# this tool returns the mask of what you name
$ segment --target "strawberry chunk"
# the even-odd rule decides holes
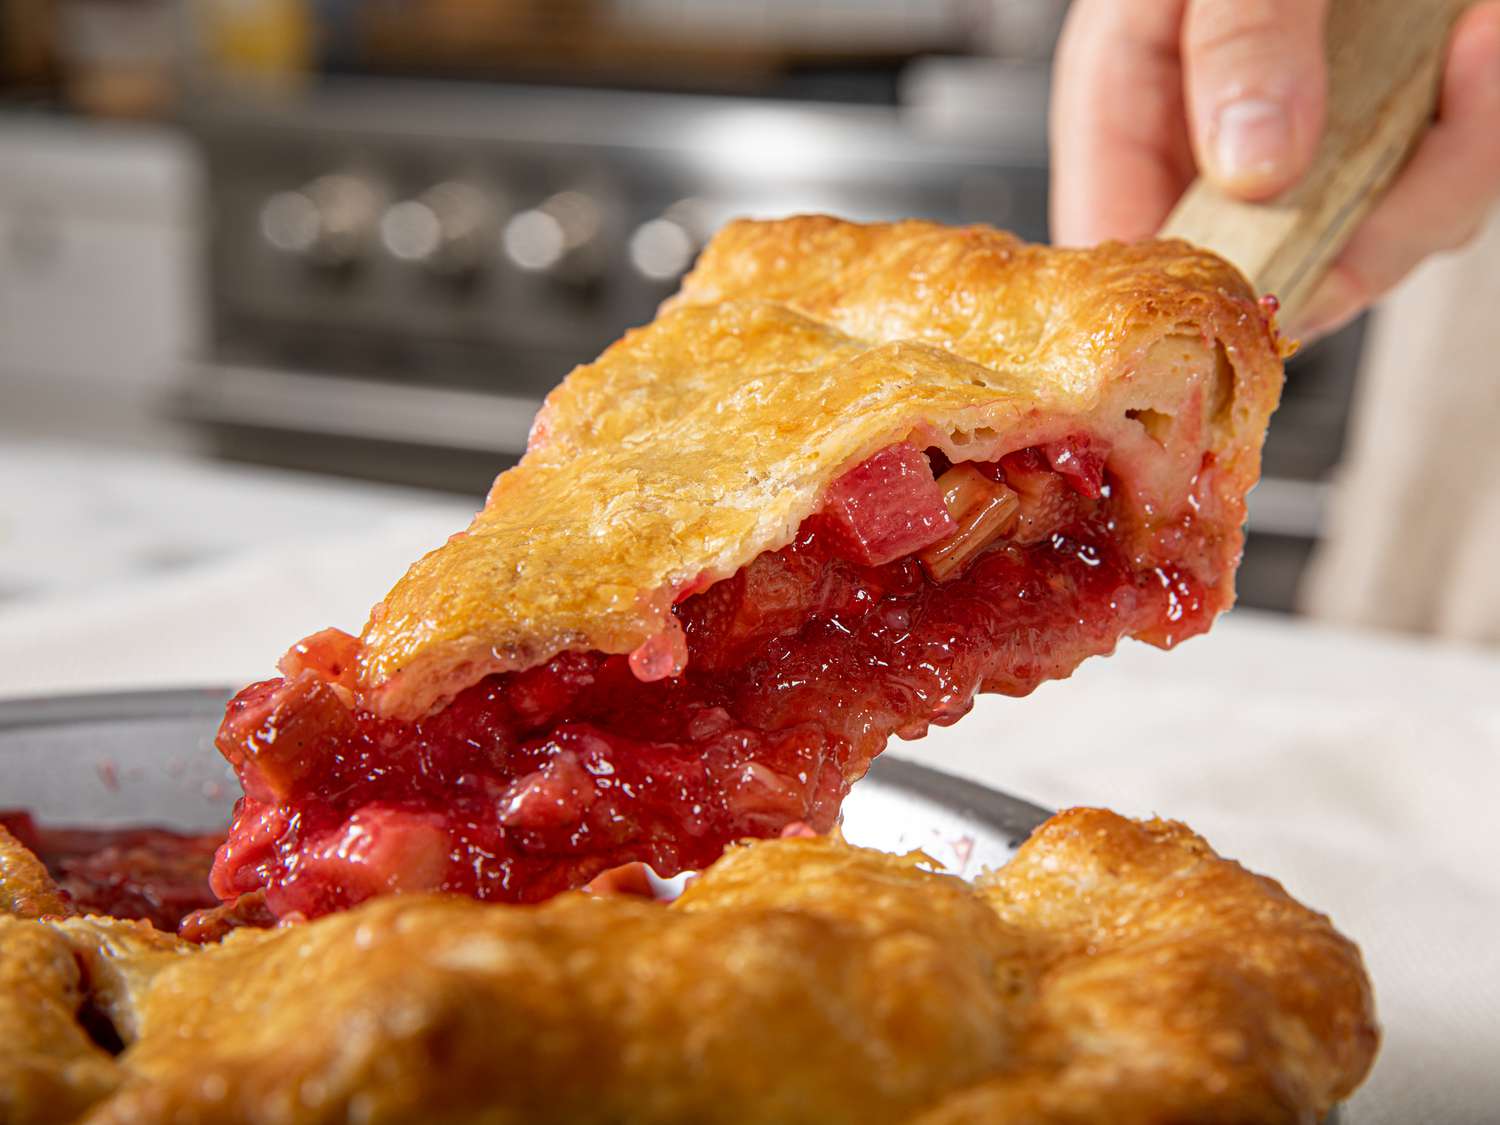
[[[360,737],[352,713],[337,687],[305,669],[292,678],[259,682],[243,689],[230,703],[216,740],[217,747],[234,768],[247,795],[261,801],[284,800],[322,770],[335,753]]]
[[[305,671],[311,672],[324,681],[354,690],[360,639],[338,628],[327,628],[298,641],[282,658],[277,667],[290,680]]]
[[[880,566],[915,552],[953,533],[958,527],[945,505],[942,489],[936,484],[925,453],[910,443],[900,443],[881,450],[841,476],[828,489],[823,513],[839,532],[841,544],[852,560],[866,566]]]
[[[1092,501],[1102,496],[1105,452],[1086,435],[1072,435],[1059,441],[1048,443],[1040,448],[1052,470],[1065,480],[1080,495]]]

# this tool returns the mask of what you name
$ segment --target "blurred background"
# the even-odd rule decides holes
[[[629,326],[646,321],[725,218],[824,210],[864,220],[915,215],[951,222],[983,221],[1046,239],[1048,66],[1067,3],[1024,0],[0,0],[0,607],[176,572],[273,544],[311,542],[417,512],[457,527],[497,470],[521,451],[531,415],[548,389]],[[1286,613],[1311,605],[1307,566],[1329,531],[1329,485],[1348,458],[1351,411],[1373,338],[1362,321],[1295,357],[1252,509],[1241,604]],[[1431,628],[1431,613],[1382,623]]]
[[[725,217],[826,210],[853,217],[985,221],[1045,240],[1048,74],[1064,0],[0,0],[0,697],[247,682],[267,675],[290,641],[334,623],[352,630],[412,560],[467,523],[494,474],[520,452],[533,411],[552,384],[654,310]],[[1347,1116],[1369,1125],[1493,1120],[1495,931],[1500,905],[1490,869],[1470,857],[1497,854],[1494,817],[1453,814],[1494,788],[1500,745],[1500,650],[1453,642],[1500,640],[1500,220],[1468,251],[1428,265],[1375,313],[1294,357],[1252,505],[1239,611],[1178,655],[1133,645],[1024,701],[984,698],[966,723],[892,751],[1059,808],[1082,802],[1183,817],[1248,866],[1269,870],[1362,941],[1379,989],[1385,1040],[1380,1067]],[[61,760],[47,790],[74,800],[76,763]],[[98,770],[100,808],[120,787],[113,761]],[[1426,636],[1382,636],[1328,622],[1395,628]],[[0,806],[20,796],[0,772]]]

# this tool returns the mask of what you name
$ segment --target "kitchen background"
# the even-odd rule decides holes
[[[1037,0],[0,0],[0,697],[126,688],[241,684],[266,674],[291,640],[333,623],[353,630],[410,561],[468,521],[492,475],[520,451],[532,411],[551,384],[655,308],[725,216],[823,209],[868,218],[916,214],[1046,236],[1048,62],[1066,5]],[[1470,250],[1427,266],[1378,312],[1295,357],[1252,504],[1240,610],[1177,655],[1133,644],[1024,700],[982,698],[966,722],[890,751],[1057,808],[1084,802],[1183,818],[1249,867],[1270,872],[1360,940],[1376,982],[1386,1039],[1378,1069],[1344,1116],[1363,1125],[1492,1122],[1497,1101],[1500,887],[1482,856],[1500,854],[1500,823],[1473,800],[1500,787],[1500,651],[1471,643],[1500,640],[1500,220]]]
[[[1067,3],[1032,0],[0,0],[0,467],[0,602],[94,588],[309,534],[357,529],[389,512],[428,509],[460,522],[498,468],[521,451],[530,417],[548,388],[629,326],[646,321],[724,218],[822,209],[864,219],[918,214],[952,222],[984,221],[1045,239],[1047,67]],[[1273,611],[1317,610],[1411,628],[1434,628],[1434,612],[1337,608],[1338,593],[1308,594],[1308,563],[1329,531],[1329,488],[1346,458],[1351,412],[1371,351],[1364,319],[1294,358],[1252,505],[1241,604]]]

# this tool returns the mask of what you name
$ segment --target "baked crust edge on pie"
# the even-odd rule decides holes
[[[892,856],[821,837],[760,842],[732,849],[671,905],[569,893],[538,907],[498,906],[438,895],[391,895],[309,923],[233,933],[221,943],[198,947],[113,918],[0,919],[0,972],[13,971],[20,946],[56,967],[21,992],[0,992],[0,1025],[24,1028],[23,1049],[0,1056],[0,1088],[11,1091],[11,1120],[41,1120],[58,1082],[90,1110],[88,1123],[174,1119],[309,1122],[379,1119],[761,1122],[1141,1122],[1171,1120],[1312,1121],[1355,1087],[1369,1068],[1378,1038],[1369,983],[1356,946],[1273,882],[1220,857],[1184,825],[1078,808],[1052,817],[1004,867],[971,883],[928,870],[921,855]],[[89,1045],[70,1015],[83,1004],[104,1011],[126,1044],[117,1058]],[[40,1059],[54,1059],[51,1087],[16,1083]]]

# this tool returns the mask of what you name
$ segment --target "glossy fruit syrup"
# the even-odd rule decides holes
[[[174,930],[188,913],[213,906],[218,902],[209,885],[209,869],[222,835],[182,834],[159,828],[92,829],[38,825],[26,811],[0,811],[0,823],[22,844],[38,856],[78,912],[147,920],[160,929]]]
[[[286,676],[247,687],[230,705],[217,745],[238,771],[246,793],[212,873],[213,889],[226,900],[257,891],[275,916],[315,916],[387,891],[441,889],[493,900],[535,902],[626,862],[643,861],[663,875],[706,866],[737,838],[774,836],[800,821],[821,832],[835,824],[842,798],[893,734],[910,739],[963,716],[979,690],[1022,695],[1134,631],[1188,637],[1209,625],[1211,598],[1186,574],[1134,567],[1116,547],[1102,453],[1082,437],[982,465],[951,466],[940,454],[899,445],[876,455],[831,486],[825,508],[805,522],[790,545],[757,558],[738,573],[680,601],[674,611],[686,637],[688,662],[682,675],[643,683],[624,655],[567,652],[534,669],[486,677],[437,713],[413,723],[384,719],[359,709],[343,680],[358,641],[331,631],[307,642]]]

